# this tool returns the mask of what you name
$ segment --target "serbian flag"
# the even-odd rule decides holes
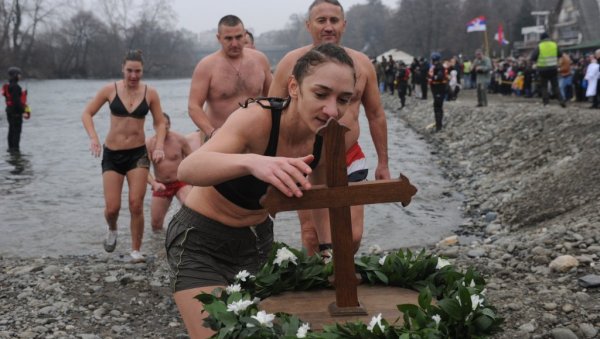
[[[499,24],[498,31],[495,35],[494,38],[501,46],[506,45],[510,42],[505,39],[504,40],[503,28],[502,24]]]
[[[486,31],[486,18],[483,16],[479,16],[467,23],[467,32],[484,31]]]

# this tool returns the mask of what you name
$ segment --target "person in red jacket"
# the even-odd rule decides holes
[[[10,67],[8,70],[9,83],[3,85],[2,90],[2,94],[5,98],[6,106],[7,120],[9,124],[8,135],[8,152],[19,152],[20,148],[20,140],[22,128],[23,118],[28,119],[30,118],[30,111],[27,105],[27,91],[22,89],[18,83],[21,78],[21,70],[16,67]]]

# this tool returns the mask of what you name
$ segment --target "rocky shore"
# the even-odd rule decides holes
[[[446,173],[456,185],[457,190],[465,195],[464,211],[470,220],[460,227],[458,234],[473,240],[468,243],[457,243],[454,237],[442,240],[432,251],[449,258],[458,267],[474,267],[487,276],[489,298],[505,321],[505,331],[496,338],[596,338],[600,336],[600,182],[600,111],[588,109],[589,104],[574,103],[564,110],[556,102],[544,107],[539,99],[526,99],[489,95],[490,106],[481,108],[475,107],[474,91],[465,91],[458,101],[445,102],[445,127],[437,133],[428,127],[433,121],[432,101],[409,99],[407,107],[399,110],[399,99],[386,94],[384,100],[389,115],[402,119],[434,146],[439,160]]]
[[[465,198],[464,212],[469,218],[457,233],[460,237],[445,238],[429,250],[446,257],[460,268],[474,267],[488,278],[488,298],[506,320],[504,332],[495,338],[594,338],[599,336],[600,324],[600,140],[600,111],[587,109],[584,105],[571,105],[565,110],[555,104],[543,107],[538,100],[490,96],[490,107],[476,109],[472,91],[464,91],[457,101],[445,103],[446,117],[444,129],[439,134],[426,127],[433,122],[432,102],[409,98],[407,106],[400,111],[398,98],[383,94],[388,119],[402,119],[432,144],[440,164]],[[84,256],[34,259],[0,258],[0,338],[186,338],[185,330],[169,292],[168,275],[160,239],[147,242],[155,248],[145,264],[130,264],[120,256],[104,257]]]

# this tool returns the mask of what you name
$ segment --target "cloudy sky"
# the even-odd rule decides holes
[[[219,19],[225,15],[232,14],[239,16],[247,27],[257,35],[270,30],[283,29],[288,22],[291,14],[305,14],[313,0],[211,0],[207,1],[191,0],[173,0],[172,5],[178,16],[179,27],[188,29],[196,33],[216,28]],[[365,4],[368,0],[339,0],[346,10],[354,4]],[[386,6],[396,8],[398,0],[381,0]]]

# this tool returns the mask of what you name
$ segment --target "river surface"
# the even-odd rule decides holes
[[[88,139],[80,119],[84,106],[107,81],[91,80],[49,80],[45,81],[27,81],[23,83],[29,92],[29,102],[32,109],[32,119],[24,122],[20,155],[7,154],[7,125],[5,113],[0,115],[0,244],[0,255],[24,257],[99,254],[104,253],[101,242],[106,230],[101,176],[100,159],[90,156]],[[433,243],[453,232],[463,221],[460,209],[462,198],[443,177],[429,146],[401,121],[397,112],[387,112],[390,168],[393,178],[403,172],[419,190],[410,205],[405,208],[395,203],[365,206],[365,229],[360,252],[367,252],[374,244],[385,250],[406,247],[416,247]],[[164,111],[170,113],[173,131],[184,133],[194,132],[195,127],[186,113],[190,79],[171,80],[147,80],[149,84],[158,90]],[[300,248],[300,229],[295,212],[278,213],[275,223],[276,240]],[[119,245],[113,255],[124,257],[130,248],[129,215],[127,201],[127,187],[125,184],[119,221]],[[373,179],[377,159],[364,114],[362,114],[360,143],[367,157],[370,172],[369,179]],[[142,250],[147,253],[161,247],[163,239],[150,231],[149,204],[151,194],[147,192],[145,208],[145,235]],[[110,114],[106,104],[95,117],[94,123],[102,141],[106,136]],[[180,206],[175,200],[167,215],[167,222]],[[154,134],[150,118],[146,122],[146,136]]]

